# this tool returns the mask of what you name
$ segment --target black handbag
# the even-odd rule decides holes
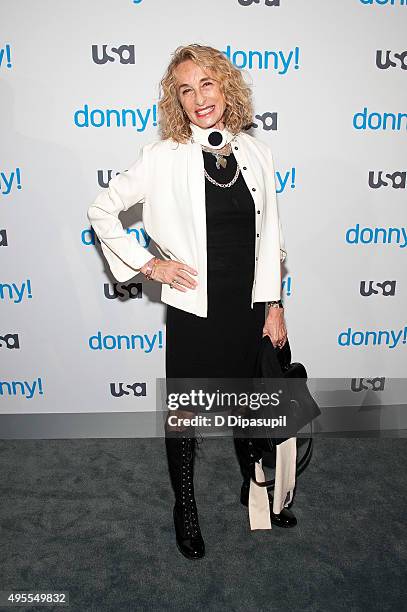
[[[297,451],[297,466],[296,470],[297,476],[303,472],[311,460],[313,446],[312,429],[312,421],[322,413],[307,387],[307,373],[303,364],[297,362],[291,363],[291,351],[288,339],[282,348],[274,347],[269,336],[262,336],[257,359],[255,375],[258,380],[257,387],[265,390],[273,383],[269,379],[278,378],[282,384],[285,401],[285,408],[290,425],[289,437],[293,437],[299,431],[303,429],[306,425],[310,425],[311,437],[297,439],[297,450],[306,443],[306,447],[302,454]],[[275,467],[276,446],[289,438],[276,436],[269,434],[264,437],[252,437],[251,441],[255,451],[255,459],[262,457],[262,464],[269,467]],[[261,483],[256,483],[260,486],[274,486],[274,479]],[[255,481],[254,459],[251,466],[252,477]]]

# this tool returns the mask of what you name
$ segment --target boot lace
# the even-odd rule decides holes
[[[201,534],[198,519],[196,503],[194,498],[193,479],[193,468],[192,464],[194,445],[198,444],[196,438],[188,438],[184,436],[182,442],[182,470],[181,501],[184,527],[186,535],[192,537],[199,537]]]

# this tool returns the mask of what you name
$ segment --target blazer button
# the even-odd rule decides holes
[[[261,237],[259,236],[261,235],[257,234],[257,238]]]
[[[233,147],[236,149],[234,150],[238,150],[238,147],[237,146]]]
[[[243,170],[247,170],[247,167],[245,166],[243,166]]]
[[[258,257],[256,257],[256,262],[258,259]]]
[[[260,210],[257,210],[257,214],[260,214]]]
[[[254,193],[256,190],[256,188],[253,187],[252,190]]]

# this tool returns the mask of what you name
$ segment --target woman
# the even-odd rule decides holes
[[[211,47],[192,44],[177,48],[161,81],[162,93],[159,103],[161,140],[144,146],[137,161],[127,170],[111,179],[108,189],[100,193],[88,211],[88,218],[101,242],[101,247],[115,277],[123,283],[140,271],[149,279],[162,284],[161,299],[166,305],[166,379],[198,378],[252,377],[262,335],[269,335],[274,346],[284,346],[287,336],[281,299],[281,276],[280,263],[286,256],[277,207],[272,154],[268,147],[243,131],[252,124],[253,112],[250,90],[240,73],[221,52]],[[175,494],[174,523],[178,548],[188,559],[204,557],[205,547],[199,525],[193,485],[193,468],[196,438],[180,423],[181,436],[166,436],[168,465]],[[136,203],[143,203],[143,221],[146,231],[156,244],[162,258],[154,257],[123,230],[117,215]],[[242,440],[234,439],[244,480],[240,500],[246,505],[250,478],[247,447]],[[279,515],[271,513],[273,523],[284,527],[295,526],[296,518],[284,507]],[[191,416],[190,410],[178,410],[180,416]]]

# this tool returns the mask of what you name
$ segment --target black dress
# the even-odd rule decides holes
[[[265,318],[265,303],[256,302],[251,309],[251,295],[254,277],[255,241],[255,204],[240,171],[237,181],[229,188],[218,187],[205,179],[207,236],[207,274],[208,308],[207,319],[168,305],[166,312],[166,378],[229,377],[250,377],[254,375],[256,356],[259,349]],[[212,153],[203,151],[205,169],[218,183],[228,183],[235,175],[237,163],[232,152],[227,158],[227,168],[216,169],[216,160]]]

